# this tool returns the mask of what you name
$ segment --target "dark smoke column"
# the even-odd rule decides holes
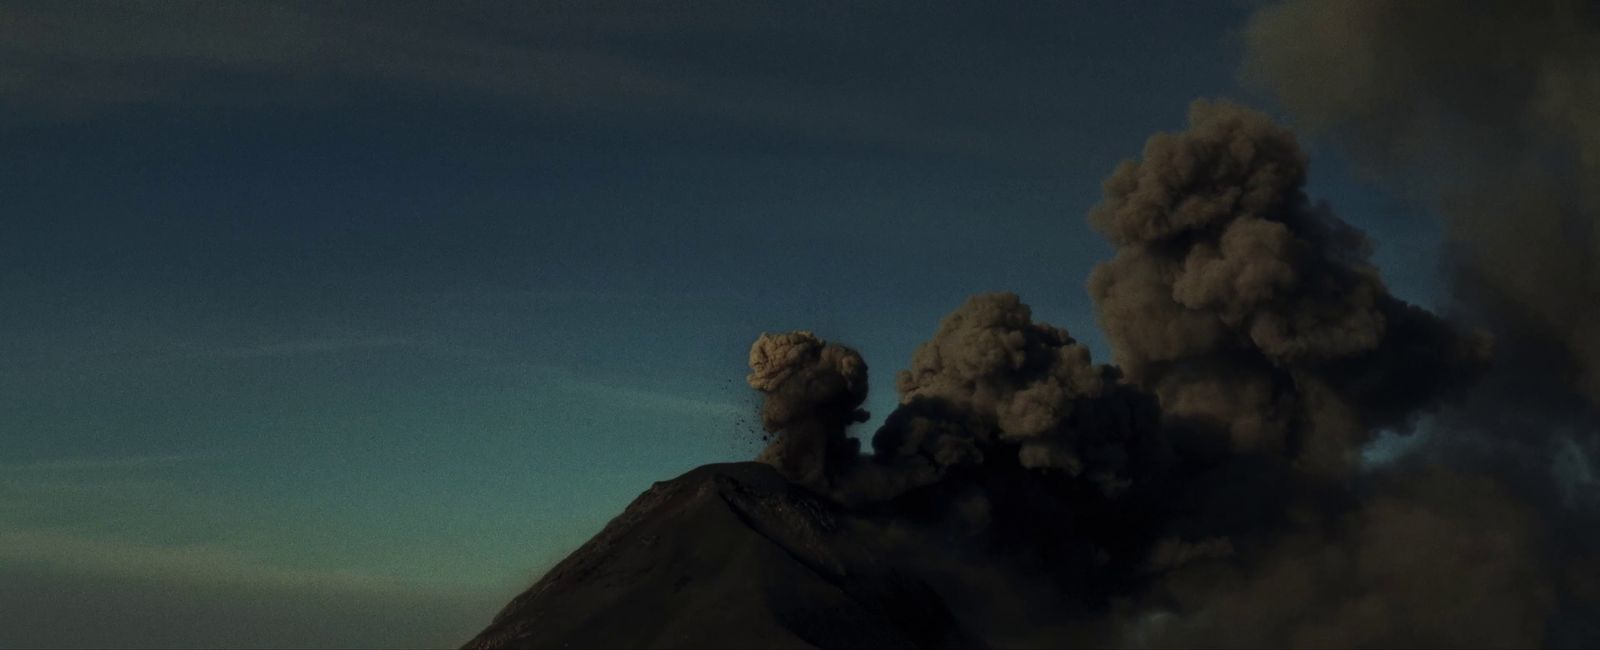
[[[1379,428],[1404,426],[1410,417],[1474,378],[1489,353],[1486,337],[1460,334],[1434,315],[1391,296],[1368,261],[1369,240],[1303,194],[1308,161],[1291,133],[1261,113],[1231,104],[1200,101],[1191,105],[1187,131],[1151,136],[1140,160],[1124,162],[1104,184],[1104,201],[1091,212],[1090,222],[1118,247],[1115,258],[1096,267],[1088,285],[1116,358],[1128,380],[1155,393],[1166,415],[1226,432],[1232,450],[1282,457],[1304,470],[1331,476],[1349,469],[1359,448]]]
[[[1304,195],[1308,160],[1291,133],[1264,114],[1227,103],[1195,102],[1187,130],[1150,137],[1139,159],[1121,164],[1104,185],[1104,201],[1089,215],[1092,225],[1117,247],[1116,258],[1097,266],[1088,284],[1104,330],[1127,380],[1156,394],[1177,457],[1176,471],[1157,481],[1146,569],[1156,577],[1145,597],[1146,611],[1125,620],[1126,645],[1142,647],[1541,647],[1562,604],[1551,581],[1553,562],[1544,544],[1549,525],[1504,485],[1477,473],[1439,465],[1444,457],[1419,455],[1380,470],[1357,472],[1360,447],[1382,429],[1402,429],[1422,413],[1442,410],[1484,375],[1489,349],[1486,336],[1468,333],[1389,294],[1371,263],[1367,238]],[[1435,425],[1433,439],[1448,439],[1459,432]]]
[[[859,407],[868,393],[867,365],[854,349],[823,341],[805,330],[781,334],[762,334],[750,348],[747,383],[765,396],[761,410],[763,429],[777,436],[761,453],[756,460],[775,466],[788,480],[820,489],[827,485],[830,464],[836,465],[852,461],[858,452],[859,443],[844,434],[849,424],[865,421],[869,415]]]

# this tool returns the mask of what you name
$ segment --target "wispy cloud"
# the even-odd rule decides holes
[[[122,526],[162,519],[163,514],[183,512],[198,516],[209,510],[230,511],[227,507],[217,507],[212,496],[185,489],[178,479],[201,464],[216,460],[215,456],[169,454],[62,457],[0,463],[0,530],[58,526],[115,530]]]
[[[429,583],[352,572],[276,566],[212,546],[131,543],[45,529],[0,530],[0,581],[13,589],[0,588],[0,610],[6,611],[6,625],[0,625],[0,647],[447,647],[457,645],[479,629],[512,592],[511,588]]]
[[[935,83],[911,92],[863,82],[848,88],[817,83],[800,69],[819,60],[802,52],[764,49],[739,58],[706,49],[705,42],[849,42],[862,49],[881,36],[827,10],[756,3],[643,3],[620,0],[590,0],[582,2],[475,3],[445,11],[433,3],[258,2],[254,3],[170,2],[76,4],[68,1],[0,8],[0,101],[10,115],[52,120],[83,118],[130,105],[166,107],[336,104],[375,89],[442,94],[548,114],[581,116],[585,121],[616,116],[657,120],[663,116],[821,138],[929,150],[1001,155],[1031,140],[997,137],[992,128],[976,129],[940,114],[950,88]],[[885,22],[879,12],[863,8],[855,18]]]
[[[400,347],[410,345],[411,341],[402,337],[374,336],[372,337],[316,339],[225,345],[183,351],[171,355],[176,358],[200,360],[235,360],[288,357],[339,353],[364,350]]]
[[[0,463],[0,472],[11,473],[54,472],[101,472],[105,471],[167,469],[208,458],[207,456],[187,454],[158,454],[150,455],[63,458],[14,463]]]
[[[570,391],[622,408],[627,408],[669,412],[684,415],[729,418],[748,414],[752,409],[729,401],[699,398],[682,393],[654,388],[649,388],[585,377],[569,368],[540,364],[528,364],[527,368],[548,381],[550,386],[559,390]]]
[[[220,548],[202,545],[157,545],[98,539],[57,531],[38,529],[0,531],[0,561],[46,563],[79,570],[133,578],[279,588],[303,588],[384,594],[408,593],[453,588],[464,592],[480,588],[473,585],[442,586],[421,584],[395,578],[342,571],[289,568],[268,565]]]
[[[539,288],[523,291],[504,292],[497,294],[488,294],[494,300],[505,301],[529,302],[542,305],[591,304],[611,305],[621,308],[646,308],[654,310],[670,309],[681,310],[687,309],[702,310],[719,307],[729,309],[737,307],[738,295],[728,291],[700,290],[621,290],[606,288]]]
[[[322,336],[299,338],[278,337],[218,336],[201,331],[181,331],[119,332],[117,336],[91,340],[86,332],[69,345],[57,345],[31,351],[33,368],[42,376],[56,375],[84,379],[138,372],[154,367],[311,358],[349,354],[428,349],[432,353],[451,353],[435,345],[429,345],[404,337],[385,335]]]
[[[189,2],[129,2],[74,6],[70,3],[0,8],[0,95],[17,104],[60,114],[87,114],[122,105],[320,103],[341,98],[369,85],[438,88],[575,110],[636,99],[691,96],[682,68],[658,69],[607,44],[609,39],[733,28],[769,12],[755,7],[726,6],[733,11],[687,11],[682,7],[603,2],[481,5],[455,13],[422,3],[388,3],[380,9],[353,4],[290,1],[242,4]]]

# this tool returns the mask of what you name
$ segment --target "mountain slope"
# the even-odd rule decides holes
[[[858,531],[863,524],[780,477],[770,466],[756,463],[707,465],[651,487],[599,533],[515,599],[466,648],[876,647],[893,648],[975,647],[981,643],[960,629],[940,598],[920,580],[891,568]]]

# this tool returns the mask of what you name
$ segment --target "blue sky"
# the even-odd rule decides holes
[[[28,612],[0,626],[0,645],[433,645],[463,641],[542,569],[576,547],[648,485],[703,463],[747,459],[759,448],[743,360],[760,331],[805,328],[861,349],[878,381],[869,408],[880,417],[893,405],[892,376],[944,313],[975,291],[1012,290],[1108,360],[1082,282],[1109,250],[1083,222],[1104,176],[1155,131],[1179,128],[1189,100],[1222,95],[1272,109],[1235,80],[1245,4],[1131,3],[900,6],[613,3],[466,4],[0,4],[0,567],[0,611]],[[1313,145],[1312,193],[1379,240],[1376,259],[1398,295],[1427,304],[1438,301],[1438,232],[1352,177]],[[219,617],[251,622],[231,627],[194,622]]]

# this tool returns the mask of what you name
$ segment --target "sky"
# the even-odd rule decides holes
[[[892,377],[944,315],[971,293],[1009,289],[1109,361],[1083,282],[1110,249],[1084,222],[1105,176],[1156,131],[1179,129],[1191,99],[1222,96],[1277,111],[1239,77],[1239,33],[1251,4],[1170,2],[818,4],[607,2],[564,3],[0,3],[0,646],[375,646],[459,644],[487,623],[498,608],[650,486],[703,463],[750,459],[760,446],[745,359],[759,333],[804,328],[862,350],[878,382],[867,408],[880,416],[893,406]],[[1312,143],[1311,193],[1379,241],[1374,259],[1397,295],[1427,305],[1440,301],[1438,227],[1353,177],[1338,156]]]

